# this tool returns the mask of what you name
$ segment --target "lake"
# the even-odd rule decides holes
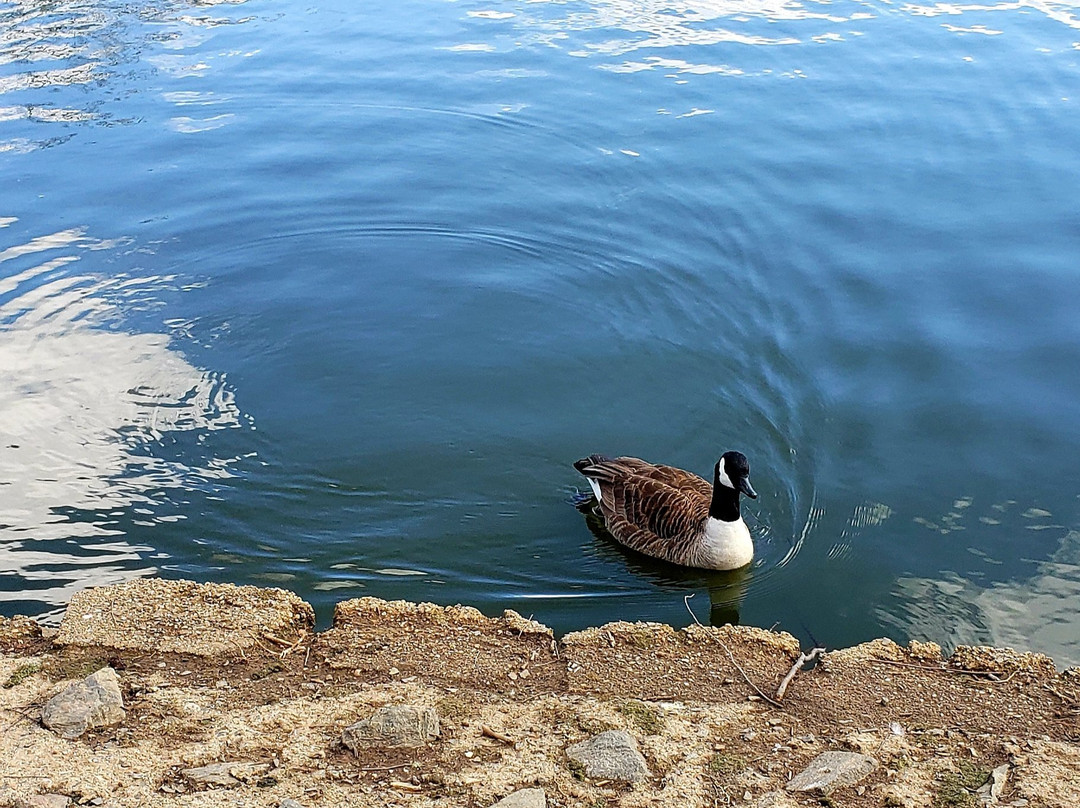
[[[288,587],[313,603],[324,625],[338,600],[361,596],[472,604],[492,615],[510,607],[561,632],[614,620],[739,622],[791,631],[806,645],[842,646],[881,636],[1042,650],[1062,665],[1080,665],[1080,207],[1080,13],[1072,3],[974,5],[763,0],[532,2],[121,2],[0,0],[0,612],[56,620],[74,590],[149,575]],[[589,453],[631,454],[707,474],[726,448],[746,453],[760,498],[743,507],[758,548],[753,568],[734,575],[685,570],[634,555],[593,534],[570,501],[585,485],[570,463]]]

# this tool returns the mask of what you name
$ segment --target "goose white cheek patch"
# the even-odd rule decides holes
[[[718,465],[718,479],[720,483],[730,488],[735,488],[735,487],[728,476],[725,469],[725,459],[721,458]]]

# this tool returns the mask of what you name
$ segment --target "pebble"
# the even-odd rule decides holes
[[[237,787],[245,781],[270,769],[269,764],[258,764],[247,762],[224,762],[188,769],[182,770],[181,775],[189,784],[197,786]]]
[[[55,794],[38,794],[23,798],[17,799],[14,804],[15,808],[67,808],[70,804],[70,799],[67,795]]]
[[[754,808],[799,808],[796,802],[790,797],[782,791],[772,791],[761,795],[754,804]],[[743,798],[746,799],[746,794]]]
[[[89,729],[117,725],[126,717],[116,672],[110,667],[106,667],[89,676],[81,682],[73,683],[47,703],[42,712],[42,723],[65,739],[76,739]]]
[[[785,787],[786,791],[813,792],[826,796],[836,789],[856,784],[872,772],[878,765],[876,760],[868,756],[851,752],[835,751],[826,751],[814,758],[806,768],[790,780]]]
[[[636,742],[628,733],[620,730],[610,730],[567,748],[566,753],[569,758],[583,766],[586,776],[593,779],[615,780],[625,782],[637,782],[650,776],[646,761],[638,750]]]
[[[342,743],[355,753],[364,747],[408,747],[424,745],[440,735],[439,718],[431,707],[406,705],[391,705],[379,708],[371,717],[352,724],[342,732]]]
[[[500,800],[491,808],[546,808],[547,804],[545,791],[540,788],[529,788],[516,791]]]

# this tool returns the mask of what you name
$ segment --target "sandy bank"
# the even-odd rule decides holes
[[[77,594],[57,633],[24,618],[0,619],[0,807],[50,793],[105,806],[277,806],[289,798],[304,806],[489,806],[523,788],[539,789],[550,806],[749,805],[933,806],[995,804],[1073,807],[1080,805],[1080,671],[1057,672],[1048,657],[1004,649],[960,648],[945,660],[933,644],[898,645],[884,639],[824,655],[820,665],[795,675],[780,705],[770,703],[801,650],[792,636],[745,627],[673,629],[664,625],[615,623],[557,638],[545,627],[511,612],[492,619],[469,607],[441,607],[364,598],[339,603],[331,629],[314,633],[312,608],[293,594],[277,589],[141,580]],[[66,686],[107,665],[117,670],[126,711],[123,721],[66,741],[41,724],[42,707]],[[370,745],[355,753],[341,745],[342,730],[389,704],[433,709],[440,733],[416,746]],[[597,777],[566,756],[567,747],[609,730],[622,730],[641,753],[647,775],[633,783]],[[826,751],[858,752],[874,760],[873,771],[830,793],[784,791],[791,778]],[[215,786],[184,771],[219,762],[231,764]],[[994,768],[1000,781],[989,797]]]

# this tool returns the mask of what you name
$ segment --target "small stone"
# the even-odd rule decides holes
[[[390,676],[396,676],[400,673],[399,669],[395,667],[391,667],[388,672]]]
[[[785,789],[791,792],[814,792],[826,796],[836,789],[855,784],[871,773],[878,765],[876,760],[866,755],[840,751],[830,751],[819,754],[805,769],[786,784]]]
[[[995,804],[1003,791],[1007,781],[1010,768],[1008,763],[1005,763],[992,770],[989,779],[977,791],[984,804]]]
[[[361,748],[378,747],[422,746],[440,735],[439,718],[432,708],[407,705],[392,705],[380,708],[369,718],[356,722],[342,732],[342,743],[356,754]]]
[[[188,769],[181,771],[181,775],[191,786],[216,786],[229,788],[238,786],[269,770],[269,764],[260,764],[240,762],[225,762]]]
[[[593,779],[602,779],[629,782],[638,782],[650,775],[645,759],[638,750],[636,742],[629,734],[620,730],[610,730],[585,741],[573,745],[567,748],[566,753],[571,760],[583,766],[586,776]]]
[[[772,791],[761,795],[754,805],[754,808],[798,808],[797,803],[788,795],[780,791]]]
[[[23,798],[17,799],[14,804],[15,808],[67,808],[70,804],[70,799],[67,795],[55,794],[38,794]]]
[[[546,808],[547,804],[545,791],[541,788],[529,788],[516,791],[505,797],[496,803],[492,808]]]
[[[1007,781],[1010,768],[1007,763],[999,766],[992,770],[991,775],[991,782],[990,795],[995,799],[1000,797],[1003,791]]]
[[[121,723],[126,715],[116,672],[110,667],[106,667],[89,676],[81,682],[71,684],[46,704],[42,713],[42,723],[65,739],[75,739],[91,728],[111,726]]]
[[[279,808],[305,808],[300,802],[290,798],[282,799],[279,804]]]

